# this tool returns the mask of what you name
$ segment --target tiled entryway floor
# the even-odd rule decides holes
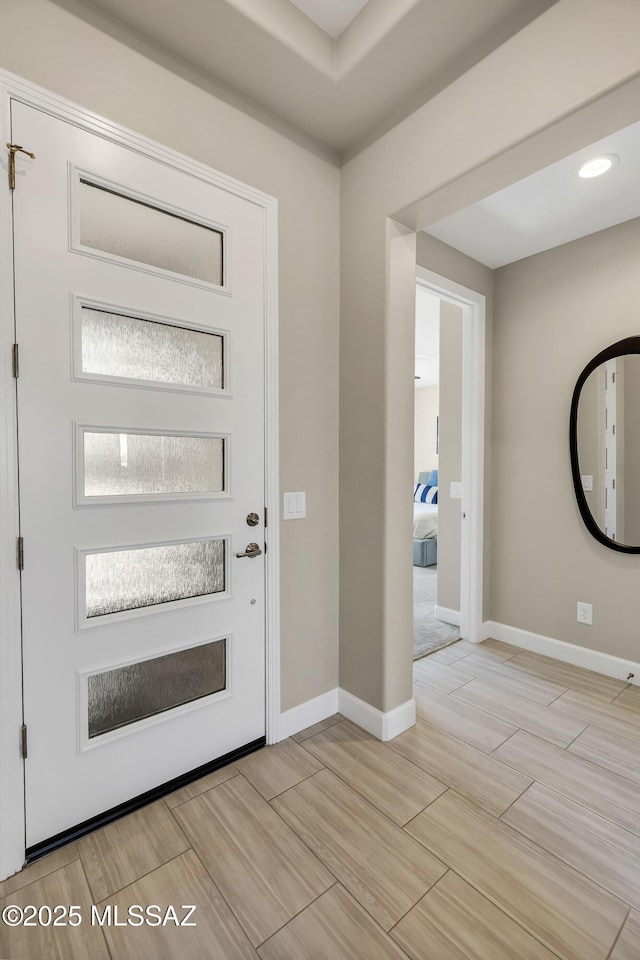
[[[407,960],[637,960],[640,956],[640,688],[492,641],[474,647],[462,641],[414,664],[418,724],[389,743],[380,743],[338,715],[216,773],[45,858],[0,885],[1,905],[78,904],[84,922],[76,927],[0,928],[0,958],[77,960],[176,958],[183,960]],[[175,905],[178,919],[185,917],[184,904],[197,906],[188,926],[137,926],[91,925],[91,905],[118,907],[121,923],[132,905]]]

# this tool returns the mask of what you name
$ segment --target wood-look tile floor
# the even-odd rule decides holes
[[[640,960],[640,688],[493,641],[476,646],[461,641],[414,664],[417,725],[392,741],[382,744],[338,715],[215,773],[47,857],[0,884],[0,906],[77,904],[84,922],[76,927],[0,928],[0,960],[173,960],[567,960]],[[131,905],[174,906],[180,919],[187,905],[196,905],[188,925],[92,925],[91,905],[124,919]]]

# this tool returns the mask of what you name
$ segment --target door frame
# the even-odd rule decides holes
[[[0,72],[0,375],[0,581],[2,588],[0,607],[0,880],[22,869],[25,858],[25,795],[23,762],[19,748],[23,711],[20,577],[16,554],[19,520],[16,382],[12,374],[14,331],[12,196],[8,186],[6,142],[10,141],[11,100],[15,100],[222,189],[263,208],[265,237],[265,501],[269,523],[264,535],[269,545],[265,555],[265,613],[266,743],[277,743],[280,712],[280,607],[279,490],[278,253],[278,199],[113,122],[4,70]],[[25,550],[28,563],[28,543]]]
[[[460,307],[463,313],[462,402],[462,493],[460,615],[460,632],[462,637],[474,643],[483,641],[484,492],[485,400],[486,306],[485,296],[433,272],[417,264],[416,271],[416,282],[440,298]]]

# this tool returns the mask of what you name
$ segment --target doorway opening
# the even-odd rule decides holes
[[[414,581],[419,580],[414,593],[414,640],[420,640],[421,629],[415,623],[431,608],[432,646],[423,651],[414,641],[414,659],[427,655],[462,638],[474,643],[482,641],[483,603],[483,551],[485,392],[485,296],[418,265],[417,269],[416,316],[431,313],[431,321],[421,321],[427,330],[438,326],[437,361],[428,346],[429,333],[416,335],[416,355],[427,355],[425,364],[416,361],[416,376],[424,377],[425,387],[416,387],[416,403],[433,410],[428,393],[418,397],[437,376],[438,383],[438,411],[433,438],[434,425],[417,426],[422,434],[415,448],[414,520],[416,513],[428,514],[419,504],[432,502],[436,491],[435,534],[427,537],[429,521],[422,520],[422,530],[414,528]],[[436,566],[436,575],[421,572],[416,559],[426,560],[423,570]]]
[[[460,501],[462,482],[462,350],[463,315],[461,306],[446,301],[423,284],[416,283],[416,336],[415,365],[413,581],[414,601],[413,660],[418,660],[460,639],[460,597],[461,523]]]

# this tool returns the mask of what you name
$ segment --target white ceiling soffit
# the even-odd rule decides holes
[[[95,22],[100,13],[108,15],[101,22],[102,30],[117,29],[114,20],[131,32],[133,45],[142,36],[219,83],[223,97],[225,86],[265,108],[265,123],[284,119],[317,143],[337,154],[353,153],[364,142],[369,142],[407,115],[546,10],[557,0],[406,0],[368,0],[336,41],[289,0],[183,0],[179,3],[154,0],[54,0],[74,13]],[[319,8],[326,0],[304,0]]]
[[[534,174],[427,228],[426,232],[490,267],[496,268],[640,216],[640,121]],[[582,179],[577,174],[578,167],[589,158],[604,154],[617,155],[621,161],[607,173],[594,179]]]
[[[290,0],[294,5],[332,37],[336,39],[346,28],[369,0]]]

